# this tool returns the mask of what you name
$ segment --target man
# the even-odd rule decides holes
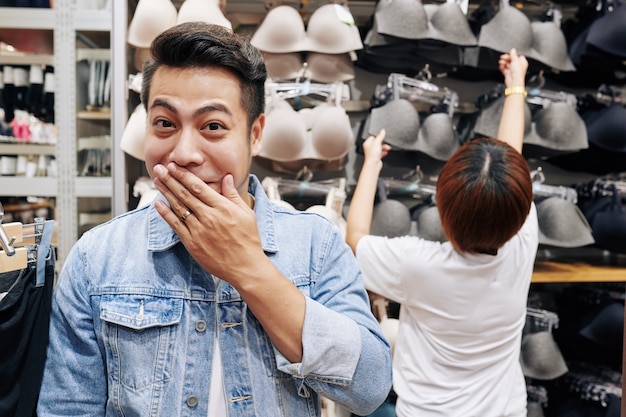
[[[259,152],[264,124],[264,85],[267,73],[260,53],[245,40],[222,27],[196,22],[179,24],[156,37],[151,49],[152,57],[143,70],[142,101],[147,111],[145,163],[161,195],[152,204],[118,217],[87,232],[72,249],[61,272],[54,299],[47,364],[38,407],[38,416],[244,416],[295,417],[320,415],[320,394],[356,413],[367,414],[383,402],[391,386],[390,348],[372,315],[356,261],[334,224],[315,214],[289,211],[270,202],[256,176],[250,174],[251,158]]]

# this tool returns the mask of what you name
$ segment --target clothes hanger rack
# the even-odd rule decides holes
[[[24,224],[20,222],[14,222],[1,224],[4,211],[0,202],[0,240],[2,243],[0,253],[0,273],[14,271],[27,268],[30,265],[34,265],[37,269],[36,287],[45,285],[45,266],[47,261],[53,255],[52,242],[52,238],[54,226],[54,220],[47,220],[43,218],[35,218],[35,222],[30,224]]]

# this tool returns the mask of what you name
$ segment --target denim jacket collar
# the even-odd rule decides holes
[[[255,197],[255,205],[254,210],[257,217],[261,238],[263,248],[266,253],[274,253],[278,251],[278,247],[275,238],[274,214],[271,202],[263,189],[259,180],[255,175],[251,174],[249,180],[248,192]],[[149,210],[147,217],[148,250],[157,252],[167,250],[180,242],[180,238],[155,209],[154,204],[150,204],[147,210]],[[166,201],[163,195],[159,193],[157,198]]]

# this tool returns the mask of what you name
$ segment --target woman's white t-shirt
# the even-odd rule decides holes
[[[448,243],[434,242],[411,236],[393,238],[366,236],[359,241],[356,254],[363,273],[366,289],[402,304],[393,362],[393,384],[398,397],[396,412],[399,417],[462,417],[485,417],[526,416],[526,387],[519,360],[522,331],[526,317],[527,298],[538,244],[538,228],[536,208],[533,203],[527,219],[521,230],[494,255],[460,254]]]

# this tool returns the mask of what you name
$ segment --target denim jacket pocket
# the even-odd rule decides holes
[[[136,392],[146,389],[154,390],[156,385],[160,385],[168,381],[171,376],[171,369],[176,347],[176,329],[181,321],[183,306],[183,299],[158,297],[144,294],[113,294],[102,296],[100,307],[100,317],[103,321],[103,336],[107,357],[108,371],[114,385],[119,383],[125,388]]]

